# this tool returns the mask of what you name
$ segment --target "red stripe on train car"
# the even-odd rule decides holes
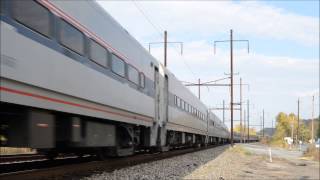
[[[141,116],[134,116],[116,112],[108,111],[110,110],[101,109],[96,107],[80,104],[63,100],[49,97],[41,95],[39,95],[31,93],[13,89],[1,86],[0,87],[0,91],[3,91],[11,93],[35,98],[57,103],[73,106],[92,110],[101,112],[108,113],[125,117],[141,120],[148,122],[152,122],[152,118],[149,118]]]

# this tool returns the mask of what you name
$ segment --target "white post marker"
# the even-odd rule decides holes
[[[271,147],[269,147],[269,160],[272,164],[272,156]]]

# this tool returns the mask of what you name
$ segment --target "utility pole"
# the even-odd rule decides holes
[[[314,143],[314,94],[312,97],[312,118],[311,116],[312,120],[312,124],[311,139],[312,143]]]
[[[242,132],[243,136],[242,134],[243,140],[244,144],[246,141],[246,134],[245,136],[246,130],[246,111],[244,108],[243,113],[243,134]]]
[[[167,67],[167,45],[170,44],[179,44],[180,46],[180,52],[182,56],[183,52],[183,42],[168,42],[167,39],[167,31],[164,31],[164,41],[162,42],[149,42],[148,46],[148,50],[150,54],[151,52],[151,45],[160,44],[164,44],[164,66]]]
[[[271,120],[272,122],[272,131],[271,132],[273,136],[274,127],[273,123],[273,119]]]
[[[299,142],[299,138],[300,140],[299,135],[300,121],[299,123],[300,120],[299,115],[300,111],[299,113],[300,109],[300,101],[298,97],[298,108],[297,117],[298,121],[297,128],[297,138],[296,139],[298,144]]]
[[[223,123],[225,123],[225,100],[223,100]]]
[[[233,75],[234,77],[233,68],[233,42],[236,41],[243,42],[243,41],[247,42],[248,48],[248,54],[249,52],[249,41],[247,40],[233,40],[233,31],[231,28],[230,33],[230,40],[218,41],[214,41],[214,53],[215,51],[216,43],[221,42],[230,42],[230,85],[231,89],[230,90],[230,105],[231,127],[231,146],[233,146],[234,145],[233,140],[233,104],[234,106],[233,99]]]
[[[249,100],[247,100],[247,123],[248,121],[247,125],[248,127],[247,138],[248,142],[250,139],[249,140],[250,135],[249,137],[250,130],[249,121]]]
[[[242,118],[242,78],[240,78],[240,142],[244,141],[243,140],[243,133]]]
[[[263,110],[263,115],[262,119],[263,123],[262,132],[264,138],[264,108]]]
[[[294,119],[294,117],[292,117],[291,126],[291,134],[292,142],[294,137],[293,135],[294,123],[293,125]]]
[[[164,31],[164,66],[167,67],[167,31]]]
[[[198,80],[198,97],[200,101],[200,87],[201,83],[200,82],[200,77]]]
[[[230,106],[231,104],[231,146],[233,146],[233,32],[231,28],[230,33],[230,65],[231,75],[230,82],[231,88],[230,92],[231,100]]]

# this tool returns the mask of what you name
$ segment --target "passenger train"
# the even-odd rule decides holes
[[[54,157],[59,153],[97,153],[101,156],[123,156],[130,155],[140,149],[147,149],[165,151],[178,146],[188,146],[225,143],[229,141],[229,133],[227,127],[167,69],[151,55],[122,27],[103,9],[94,1],[15,0],[1,0],[1,80],[0,88],[1,102],[0,116],[1,122],[1,146],[34,148],[50,157]]]

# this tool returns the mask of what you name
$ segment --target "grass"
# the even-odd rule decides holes
[[[238,145],[238,146],[235,145],[234,147],[229,149],[231,152],[238,153],[244,155],[252,155],[252,153],[244,148],[244,147]]]
[[[320,150],[319,148],[317,149],[314,144],[310,144],[312,145],[309,145],[306,151],[304,152],[304,156],[307,157],[308,157],[314,160],[319,161],[320,161],[320,157],[319,152],[320,154]]]

